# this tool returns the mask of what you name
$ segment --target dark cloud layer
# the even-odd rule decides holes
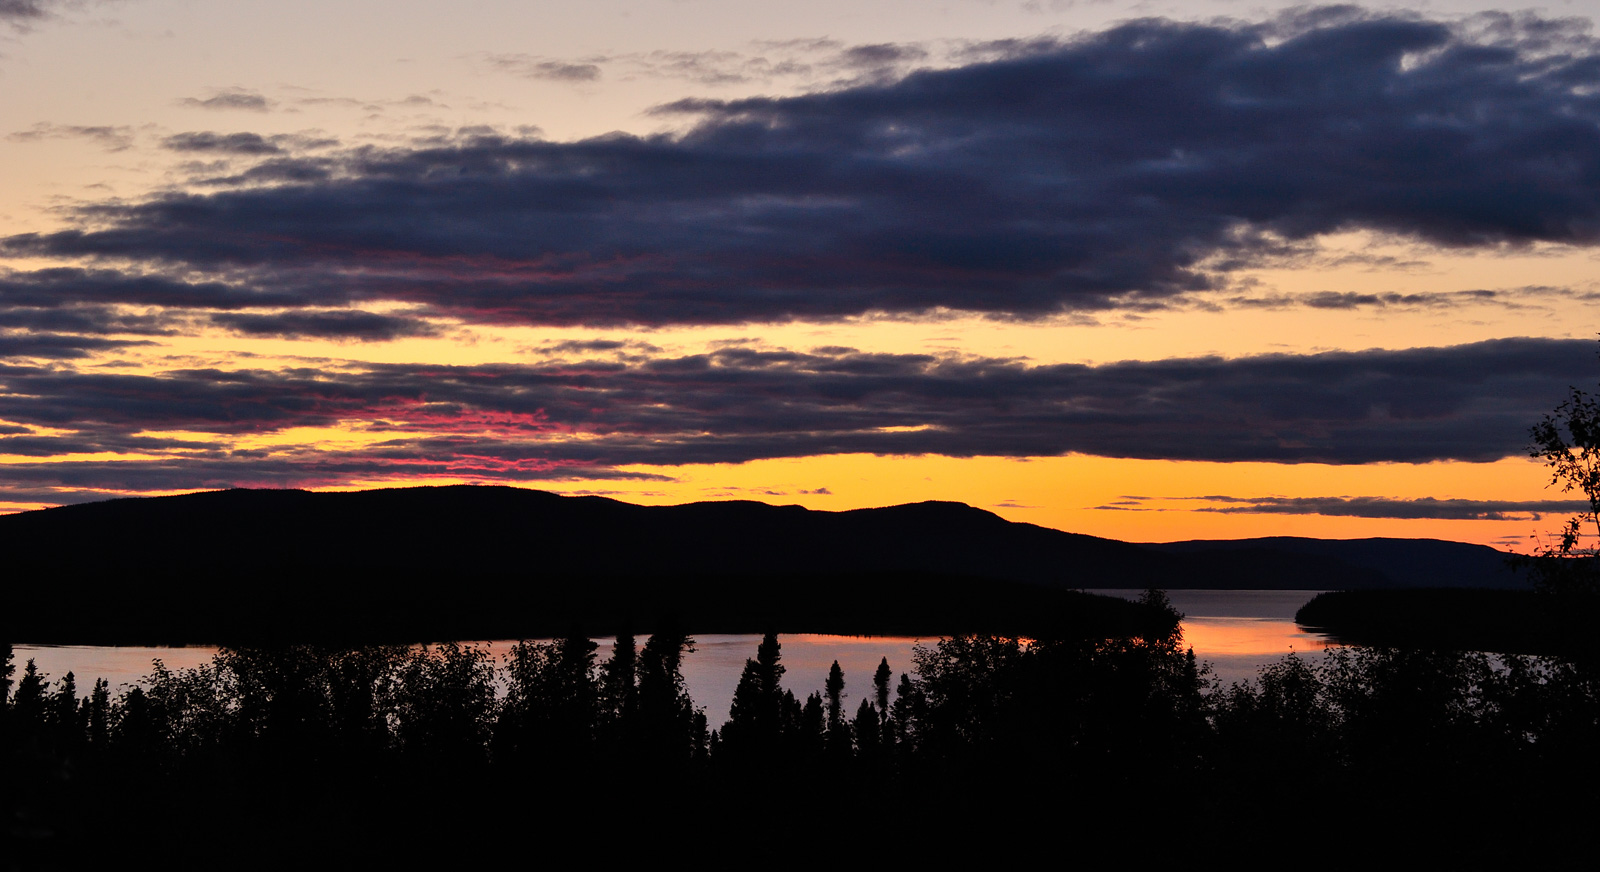
[[[42,18],[46,13],[46,9],[49,4],[46,0],[0,0],[0,20],[24,20]]]
[[[28,331],[21,333],[0,333],[0,360],[19,358],[74,359],[89,357],[92,353],[138,345],[152,344],[143,340],[116,340],[97,337]]]
[[[261,94],[252,90],[240,88],[230,88],[219,90],[205,98],[187,97],[177,102],[181,105],[197,108],[215,110],[231,110],[266,111],[271,108],[272,102]]]
[[[628,464],[674,465],[846,453],[1035,456],[1076,452],[1113,457],[1332,463],[1486,461],[1523,453],[1530,425],[1564,396],[1574,375],[1594,368],[1592,342],[1516,339],[1442,348],[1032,367],[1015,360],[862,353],[840,348],[804,352],[736,347],[700,355],[621,361],[602,347],[568,349],[605,355],[540,363],[467,366],[358,364],[275,370],[181,369],[155,375],[73,371],[43,366],[0,366],[0,420],[31,429],[0,438],[0,454],[47,456],[86,452],[156,454],[159,458],[44,468],[0,466],[0,484],[39,486],[44,475],[61,487],[116,487],[138,473],[147,488],[210,486],[218,480],[333,483],[347,476],[578,477],[612,475]],[[232,437],[338,424],[369,433],[376,441],[360,450],[232,451]],[[1222,510],[1331,512],[1341,506],[1259,500]],[[1522,511],[1528,510],[1413,502],[1413,511]],[[1342,505],[1346,513],[1397,510],[1353,502]],[[162,433],[214,434],[216,441],[148,435]]]
[[[1397,499],[1374,497],[1307,497],[1303,498],[1207,496],[1196,498],[1225,504],[1191,509],[1197,511],[1237,514],[1286,514],[1395,519],[1500,520],[1541,520],[1545,514],[1574,514],[1588,510],[1590,504],[1582,500],[1546,500],[1524,501],[1419,498],[1413,499]]]
[[[1365,229],[1443,246],[1487,248],[1545,242],[1592,245],[1600,234],[1600,55],[1573,23],[1493,16],[1457,24],[1334,8],[1249,25],[1138,21],[1064,43],[1021,42],[978,63],[797,97],[683,101],[664,109],[696,121],[686,134],[643,138],[618,134],[569,144],[483,134],[413,149],[359,149],[314,158],[285,155],[209,194],[183,193],[85,208],[78,229],[5,238],[4,251],[135,265],[140,272],[222,277],[250,292],[316,307],[377,300],[401,301],[473,320],[542,324],[717,323],[951,308],[1019,317],[1158,301],[1219,284],[1215,264],[1241,265],[1326,232]],[[226,90],[195,105],[265,109],[261,94]],[[880,60],[896,53],[893,45],[859,49]],[[1363,302],[1329,297],[1325,306]]]
[[[66,139],[77,138],[89,140],[111,151],[123,151],[133,146],[133,130],[126,126],[92,126],[37,123],[29,129],[12,133],[6,138],[20,142],[35,142],[54,139]]]
[[[174,134],[163,140],[164,147],[175,151],[253,155],[271,155],[283,153],[283,149],[259,134],[246,132],[227,134],[205,131]]]
[[[408,336],[436,335],[437,330],[430,325],[412,318],[391,316],[355,310],[320,312],[295,311],[273,314],[227,313],[212,316],[211,322],[243,334],[261,336],[265,335],[295,338],[355,339],[365,341],[383,341]]]

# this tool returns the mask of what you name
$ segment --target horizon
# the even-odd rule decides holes
[[[1073,3],[877,0],[791,6],[711,0],[552,5],[491,0],[466,16],[424,3],[238,4],[203,9],[172,0],[32,0],[0,6],[0,76],[8,124],[0,140],[0,511],[241,487],[326,491],[490,483],[653,506],[742,499],[831,512],[944,500],[1062,531],[1140,543],[1275,537],[1437,539],[1534,552],[1589,503],[1549,487],[1550,471],[1528,456],[1529,430],[1579,387],[1599,382],[1600,112],[1596,16],[1480,0],[1311,6],[1180,0]]]
[[[225,493],[235,491],[289,491],[308,494],[367,493],[388,490],[407,490],[462,487],[506,488],[565,498],[588,497],[640,507],[670,508],[676,506],[728,503],[752,503],[772,508],[800,508],[806,511],[833,514],[870,511],[928,504],[942,504],[978,510],[1011,523],[1026,524],[1066,533],[1109,539],[1135,545],[1181,544],[1187,542],[1231,542],[1281,538],[1332,541],[1358,541],[1378,539],[1442,541],[1457,544],[1484,544],[1426,537],[1394,537],[1390,536],[1340,537],[1266,536],[1205,540],[1199,539],[1154,541],[1118,540],[1111,537],[1097,537],[1077,531],[1046,527],[1025,521],[1015,521],[989,509],[957,501],[935,499],[842,509],[824,509],[810,508],[797,503],[781,503],[749,498],[697,500],[680,503],[649,504],[632,502],[615,497],[590,494],[568,494],[532,487],[484,482],[441,485],[429,484],[390,486],[343,490],[291,488],[230,488],[191,491],[171,494],[113,496],[103,500],[24,510],[30,512],[117,500],[165,499],[213,493]]]

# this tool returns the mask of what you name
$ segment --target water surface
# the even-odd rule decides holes
[[[1167,592],[1175,607],[1186,615],[1182,625],[1185,641],[1223,684],[1255,678],[1258,669],[1292,651],[1314,654],[1331,643],[1323,636],[1295,625],[1292,615],[1317,593],[1313,591],[1280,591],[1180,590]],[[780,636],[785,673],[781,684],[801,698],[821,690],[831,663],[837,659],[845,675],[847,708],[851,715],[862,699],[873,697],[872,678],[881,660],[886,658],[894,674],[891,691],[902,673],[911,673],[914,646],[935,644],[937,638],[795,634]],[[153,659],[159,659],[172,671],[209,663],[217,647],[65,646],[17,645],[14,652],[18,670],[31,657],[52,682],[72,671],[81,695],[99,678],[107,679],[115,695],[150,673]],[[731,699],[746,660],[754,657],[762,637],[758,633],[696,636],[695,651],[685,659],[683,670],[689,693],[696,704],[705,708],[709,724],[719,726],[726,721]],[[501,640],[480,643],[498,659],[516,642]],[[614,638],[597,638],[599,660],[609,658]],[[1090,592],[1137,598],[1138,591],[1099,590]]]

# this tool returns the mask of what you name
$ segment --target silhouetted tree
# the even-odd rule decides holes
[[[707,743],[696,720],[696,712],[685,687],[681,671],[683,657],[694,650],[692,639],[682,633],[658,632],[650,636],[639,656],[639,726],[638,741],[648,760],[664,764],[682,763],[693,757],[697,749]]]
[[[401,746],[414,760],[431,766],[452,767],[486,761],[496,706],[493,667],[486,652],[475,647],[446,643],[417,650],[403,663],[396,687],[395,712],[397,737]]]
[[[0,642],[0,670],[0,713],[10,702],[10,697],[15,669],[13,645],[9,642]]]
[[[892,678],[892,672],[885,656],[880,662],[873,679],[878,711],[886,718],[889,711],[890,682]]]
[[[1563,492],[1581,491],[1587,501],[1587,508],[1567,521],[1554,542],[1532,557],[1531,566],[1536,583],[1543,592],[1563,596],[1581,596],[1590,600],[1600,594],[1600,547],[1581,545],[1584,536],[1600,537],[1600,398],[1573,386],[1567,399],[1530,429],[1529,456],[1544,462],[1551,474],[1549,485],[1559,485]]]
[[[761,734],[775,737],[781,730],[782,677],[786,671],[781,662],[781,648],[776,633],[765,634],[757,652],[756,663],[760,702],[755,712]]]
[[[884,656],[874,674],[873,683],[877,703],[876,708],[880,721],[877,727],[879,745],[892,745],[894,740],[893,731],[890,724],[890,684],[893,674]]]
[[[111,735],[112,744],[120,753],[121,759],[147,767],[157,764],[160,757],[164,756],[166,731],[161,712],[157,711],[141,686],[135,685],[124,693],[115,707]]]
[[[780,702],[780,731],[782,752],[789,760],[798,762],[806,756],[805,743],[803,737],[804,707],[791,690],[784,690]]]
[[[75,674],[70,670],[58,683],[56,689],[50,696],[45,707],[46,730],[49,737],[49,743],[57,753],[67,755],[74,754],[83,741],[84,729],[79,717],[79,703],[76,692]]]
[[[906,673],[902,673],[898,685],[890,719],[890,725],[894,737],[893,743],[898,749],[908,753],[914,749],[918,728],[918,724],[924,705],[920,687]]]
[[[637,655],[634,636],[624,632],[616,637],[610,658],[601,666],[601,696],[602,720],[613,723],[629,721],[634,715],[637,705]]]
[[[836,659],[831,666],[824,685],[827,721],[826,728],[826,745],[830,756],[840,759],[849,757],[854,747],[843,703],[845,681],[842,670]]]
[[[45,718],[45,677],[38,672],[34,659],[30,657],[25,665],[22,676],[17,683],[16,691],[11,706],[16,728],[23,736],[36,736],[43,727]]]
[[[536,754],[550,763],[559,762],[563,768],[583,765],[590,755],[598,728],[600,708],[599,678],[595,661],[596,643],[579,633],[561,640],[542,644],[524,641],[513,647],[507,658],[506,691],[496,730],[497,753],[508,758]]]
[[[91,693],[84,703],[85,709],[84,719],[86,730],[86,739],[92,747],[103,748],[109,741],[109,728],[111,712],[109,685],[105,679],[97,678]]]
[[[824,706],[821,695],[814,692],[807,697],[800,716],[800,727],[796,741],[801,759],[815,758],[820,755],[824,747],[825,731],[825,721]]]
[[[851,727],[856,743],[858,756],[868,765],[877,765],[880,758],[882,747],[882,721],[871,699],[863,699],[857,710]]]
[[[759,755],[765,737],[762,733],[758,713],[763,702],[763,697],[756,661],[747,658],[731,700],[729,720],[718,733],[719,750],[738,758],[746,758]]]
[[[767,633],[758,648],[757,657],[746,661],[731,703],[729,721],[721,732],[722,749],[734,760],[746,762],[757,759],[770,759],[778,754],[784,726],[784,692],[779,683],[785,669],[780,662],[780,646],[775,634]]]

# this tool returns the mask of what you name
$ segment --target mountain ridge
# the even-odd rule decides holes
[[[648,507],[599,496],[568,497],[522,487],[460,485],[329,492],[237,489],[77,504],[0,517],[0,544],[22,585],[14,585],[11,627],[71,636],[74,601],[125,616],[128,623],[192,640],[197,627],[226,626],[248,635],[273,622],[303,625],[310,636],[341,632],[342,625],[435,638],[567,631],[565,624],[612,627],[672,614],[702,631],[767,629],[752,624],[781,624],[791,631],[950,632],[1014,624],[1085,607],[1065,595],[1084,589],[1284,588],[1318,590],[1443,586],[1524,586],[1488,549],[1437,540],[1387,540],[1388,559],[1350,540],[1260,540],[1135,544],[1016,522],[963,503],[935,501],[833,512],[740,500]],[[107,633],[119,626],[108,617],[98,622]],[[1385,558],[1401,571],[1383,571]]]

